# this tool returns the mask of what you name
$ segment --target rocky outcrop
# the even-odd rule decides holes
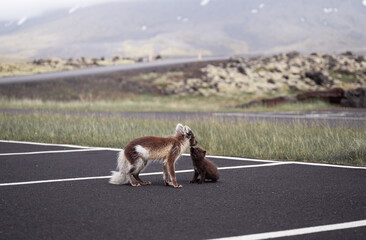
[[[35,59],[30,62],[8,63],[0,63],[0,77],[22,75],[42,73],[56,71],[60,71],[71,70],[90,67],[105,66],[121,64],[141,62],[142,61],[147,61],[147,59],[139,58],[130,58],[116,56],[112,58],[103,58],[105,57],[87,59],[83,57],[76,59],[68,58],[70,59],[57,59],[53,58],[45,59]],[[161,59],[161,56],[156,56],[155,60]]]
[[[318,99],[322,100],[327,101],[334,104],[340,104],[341,102],[344,97],[345,92],[343,89],[339,88],[335,88],[327,91],[321,91],[309,92],[297,95],[296,98],[297,101],[303,101],[313,99]]]
[[[348,90],[346,91],[340,88],[337,88],[326,91],[314,91],[301,94],[291,97],[284,96],[273,98],[257,100],[251,101],[247,103],[238,105],[235,107],[242,108],[246,108],[251,107],[257,105],[263,105],[269,107],[284,103],[300,101],[319,99],[325,101],[345,107],[362,108],[366,108],[366,88],[360,88],[353,90]]]
[[[341,106],[348,107],[362,108],[366,108],[366,88],[358,88],[358,89],[346,91],[342,100],[341,101]]]
[[[248,96],[259,98],[270,96],[294,95],[298,92],[303,92],[326,91],[334,88],[351,89],[366,87],[366,60],[365,56],[355,55],[349,52],[338,55],[331,55],[318,53],[314,53],[309,55],[302,55],[297,52],[289,52],[291,53],[270,56],[250,58],[234,57],[227,61],[215,66],[209,65],[201,69],[201,76],[193,78],[176,79],[168,80],[160,89],[163,94],[194,95],[202,95],[207,96],[212,95],[223,96],[227,95]]]

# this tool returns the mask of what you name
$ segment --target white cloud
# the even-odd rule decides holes
[[[323,8],[323,12],[327,14],[330,13],[338,13],[339,9],[338,11],[338,8]]]
[[[94,5],[99,3],[108,2],[112,2],[133,1],[131,0],[64,0],[60,1],[40,0],[0,0],[0,20],[10,21],[8,20],[16,21],[26,15],[29,18],[41,15],[45,12],[64,8],[65,9],[71,9],[76,6],[87,6]]]
[[[266,5],[262,3],[258,5],[258,8],[251,9],[251,13],[254,14],[260,13],[258,12],[261,11],[261,8],[262,10],[265,6]]]
[[[207,5],[210,1],[211,0],[202,0],[200,4],[202,6],[203,6]]]
[[[77,5],[73,7],[67,12],[70,14],[74,13],[76,11],[80,8],[80,5]]]
[[[22,18],[18,20],[17,25],[19,26],[23,24],[27,21],[27,17],[22,17]]]
[[[324,13],[330,13],[334,10],[332,8],[323,8]]]
[[[363,0],[362,3],[366,8],[366,0]]]

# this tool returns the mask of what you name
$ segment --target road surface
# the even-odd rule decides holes
[[[0,78],[0,84],[19,83],[31,82],[46,81],[70,78],[91,75],[109,74],[111,73],[124,71],[145,70],[149,70],[187,64],[192,63],[198,62],[197,58],[188,58],[184,59],[172,59],[150,62],[144,62],[138,63],[107,66],[77,69],[68,71],[52,72],[30,75],[19,76],[5,77]],[[207,57],[203,59],[203,62],[220,61],[229,59],[226,57]]]
[[[219,168],[221,178],[217,183],[193,184],[188,183],[194,174],[189,156],[182,157],[176,164],[177,180],[184,188],[178,189],[165,186],[162,177],[162,168],[160,164],[150,164],[141,177],[153,183],[149,186],[133,187],[126,185],[112,185],[108,183],[110,171],[115,169],[118,150],[87,147],[5,141],[0,141],[0,239],[88,239],[209,239],[235,237],[242,239],[265,239],[275,237],[282,239],[307,239],[360,240],[366,238],[366,168],[304,163],[280,162],[240,158],[208,156]]]

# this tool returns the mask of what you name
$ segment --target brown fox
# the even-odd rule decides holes
[[[204,156],[206,156],[206,151],[198,147],[195,148],[193,147],[190,148],[191,158],[193,163],[194,169],[194,174],[193,179],[189,182],[192,183],[198,182],[199,184],[205,183],[205,179],[214,181],[215,183],[220,177],[219,172],[215,164],[214,164]],[[197,178],[200,174],[201,177],[199,181],[197,179]]]
[[[139,173],[146,167],[149,161],[160,161],[163,165],[163,177],[165,184],[176,188],[180,188],[183,186],[177,183],[175,172],[175,163],[188,146],[194,146],[198,144],[193,133],[189,127],[178,124],[176,128],[175,136],[165,137],[149,136],[138,138],[130,142],[119,154],[117,161],[118,171],[113,171],[109,183],[114,184],[124,184],[129,181],[132,186],[148,185],[152,182],[144,181],[139,177]],[[138,182],[134,182],[133,176]],[[171,180],[169,182],[169,174]]]

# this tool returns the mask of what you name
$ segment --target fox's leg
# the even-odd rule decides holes
[[[128,174],[129,181],[131,185],[132,186],[136,187],[141,186],[140,184],[134,181],[132,175],[133,177],[133,171],[130,171],[135,169],[133,168],[128,172],[127,176]]]
[[[194,170],[194,174],[193,179],[189,182],[191,183],[195,183],[197,180],[197,176],[198,178],[199,174],[197,170]]]
[[[170,181],[169,180],[169,176],[168,172],[167,165],[165,162],[163,165],[163,177],[164,181],[167,186],[172,185]]]
[[[140,172],[147,166],[147,160],[145,160],[141,158],[139,158],[135,163],[135,170],[132,175],[133,175],[136,180],[143,185],[149,185],[152,183],[148,181],[143,181],[139,176]]]
[[[135,174],[133,174],[134,178],[140,183],[143,185],[149,185],[152,183],[149,181],[144,181],[139,177],[139,173]]]
[[[142,159],[143,158],[139,158],[135,160],[132,167],[131,168],[128,173],[129,180],[132,186],[140,186],[140,184],[146,185],[151,183],[143,181],[139,176],[139,173],[146,167],[147,163],[147,161]],[[133,175],[137,181],[140,182],[140,183],[135,182],[132,177]]]
[[[203,170],[200,175],[201,175],[201,178],[199,182],[197,183],[201,184],[205,182],[206,174],[206,172],[207,171]]]
[[[170,175],[171,181],[172,182],[168,184],[171,185],[175,187],[176,188],[182,188],[182,185],[178,184],[176,179],[175,170],[175,165],[176,157],[175,159],[169,158],[171,159],[168,159],[167,163],[168,171]]]

